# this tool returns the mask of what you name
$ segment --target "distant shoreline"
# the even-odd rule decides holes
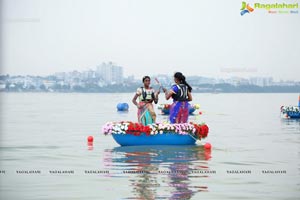
[[[124,94],[135,93],[135,91],[123,92],[125,91],[119,92],[121,91],[117,92],[76,92],[72,91],[68,92],[52,91],[54,92],[46,91],[0,91],[0,94],[19,93],[17,94],[26,93],[33,93],[56,94],[115,94],[119,93]],[[192,92],[195,94],[286,94],[291,93],[300,94],[300,91],[296,92],[297,91],[293,92],[287,91],[286,92],[280,91],[276,92],[272,91],[268,92],[249,92],[238,91],[234,92],[220,92],[216,93],[212,92]]]
[[[25,88],[21,85],[16,85],[13,87],[8,86],[0,89],[0,92],[45,92],[68,93],[134,93],[137,88],[141,87],[141,84],[133,84],[129,85],[123,84],[116,85],[111,85],[100,87],[96,85],[80,86],[73,86],[75,87],[67,86],[62,86],[56,85],[52,87],[33,87]],[[292,85],[279,85],[265,86],[249,85],[250,84],[241,85],[223,84],[204,84],[192,85],[193,89],[192,92],[195,93],[300,93],[300,84]],[[159,88],[157,85],[153,85],[154,90]],[[166,86],[167,89],[172,86]]]

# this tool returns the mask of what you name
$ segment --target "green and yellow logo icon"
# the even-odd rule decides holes
[[[245,2],[242,2],[242,8],[240,10],[242,11],[240,12],[241,16],[242,16],[247,13],[253,12],[255,10],[251,7],[250,6],[250,5]]]

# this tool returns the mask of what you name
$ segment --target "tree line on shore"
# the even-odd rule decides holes
[[[126,93],[135,92],[137,88],[142,86],[139,84],[136,83],[132,84],[117,84],[113,85],[101,86],[94,84],[87,84],[83,86],[77,85],[72,86],[68,85],[61,85],[57,84],[47,88],[44,84],[39,87],[29,86],[31,87],[25,87],[21,84],[15,84],[13,88],[8,86],[0,90],[3,92],[56,92],[69,93],[73,92],[86,93]],[[255,85],[233,85],[225,83],[221,84],[205,84],[193,85],[193,91],[191,92],[198,93],[300,93],[300,88],[298,85],[290,86],[265,86],[263,87]],[[154,85],[154,89],[158,89],[158,86]]]

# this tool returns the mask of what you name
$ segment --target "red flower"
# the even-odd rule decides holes
[[[142,126],[142,124],[136,123],[135,125],[135,129],[136,131],[140,131]]]
[[[139,124],[135,124],[134,131],[139,131]]]
[[[146,135],[150,135],[151,130],[149,126],[144,126],[143,129],[142,133],[143,131]]]
[[[203,137],[207,137],[209,130],[208,126],[205,124],[201,126],[203,130],[203,134],[202,135]]]
[[[134,123],[130,122],[129,123],[128,128],[126,132],[129,132],[134,130]]]
[[[149,126],[145,126],[139,123],[134,123],[130,122],[128,126],[128,128],[126,132],[128,134],[132,134],[136,136],[140,136],[143,133],[147,134],[145,135],[150,135],[151,129]]]
[[[142,126],[141,128],[141,132],[146,132],[146,126]]]
[[[193,124],[195,129],[196,129],[196,131],[195,135],[200,139],[201,139],[203,131],[201,127],[202,126],[196,125],[198,124]]]
[[[200,137],[203,137],[204,131],[203,127],[201,126],[199,126],[198,130],[199,132],[198,133]]]
[[[195,134],[199,139],[207,137],[209,129],[207,125],[203,124],[205,125],[201,125],[190,123],[193,124],[195,129],[196,129],[196,133]]]

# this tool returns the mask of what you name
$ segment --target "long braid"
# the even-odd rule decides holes
[[[188,88],[188,91],[191,92],[192,90],[192,88],[185,80],[184,83]]]
[[[188,91],[191,92],[192,91],[192,87],[186,82],[185,77],[183,74],[181,77],[181,82],[187,86],[188,87]]]

